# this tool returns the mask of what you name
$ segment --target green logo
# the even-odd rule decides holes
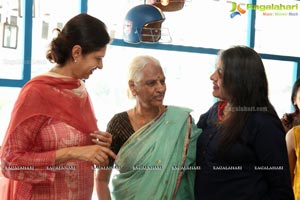
[[[265,4],[259,5],[240,3],[238,5],[238,3],[230,1],[228,1],[226,2],[231,4],[231,8],[230,13],[231,11],[230,17],[233,18],[238,15],[245,14],[247,10],[255,10],[263,12],[268,11],[277,11],[274,13],[264,13],[264,15],[273,16],[298,16],[298,13],[288,12],[290,13],[277,12],[280,11],[293,11],[298,10],[298,4],[286,5],[288,4]]]

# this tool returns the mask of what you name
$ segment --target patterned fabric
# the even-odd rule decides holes
[[[5,178],[3,175],[1,169],[0,171],[0,199],[2,200],[6,200],[13,199],[13,191],[10,191],[10,187],[9,186],[10,182],[9,179]]]
[[[89,98],[83,83],[79,80],[71,78],[59,78],[47,76],[39,76],[28,82],[22,89],[13,111],[10,124],[7,131],[3,145],[1,149],[1,162],[3,174],[10,179],[10,186],[14,186],[15,195],[14,200],[24,199],[25,200],[33,199],[44,200],[80,200],[91,199],[94,179],[92,163],[78,160],[71,160],[60,165],[55,166],[55,150],[68,147],[88,145],[92,144],[91,138],[89,133],[98,129],[96,121]]]
[[[52,199],[67,200],[73,200],[90,199],[93,188],[93,172],[91,163],[75,160],[70,161],[60,165],[55,166],[54,162],[55,156],[55,149],[73,146],[81,146],[91,144],[91,138],[86,134],[79,131],[65,123],[53,120],[44,116],[36,116],[27,120],[17,127],[15,133],[11,135],[8,140],[8,146],[14,148],[11,154],[4,160],[9,160],[18,156],[18,159],[7,164],[7,167],[15,166],[15,168],[23,166],[28,168],[28,170],[4,170],[6,176],[19,181],[17,183],[15,199],[24,199],[27,195],[29,199],[48,200]],[[27,183],[32,183],[31,196],[33,197],[29,198]],[[31,147],[31,152],[23,153],[27,147]],[[41,127],[40,131],[36,131],[35,127]],[[15,148],[13,144],[18,144]]]
[[[112,180],[112,199],[120,200],[161,199],[168,199],[190,200],[194,199],[194,180],[195,168],[193,168],[195,163],[196,144],[196,140],[202,130],[197,129],[189,114],[191,110],[173,106],[168,106],[165,112],[160,116],[147,124],[134,133],[122,146],[118,154],[118,159],[116,162],[116,166],[120,173],[115,175]]]
[[[120,112],[122,113],[115,114],[108,124],[107,129],[106,131],[112,134],[112,139],[111,150],[117,155],[121,147],[134,132],[134,130],[130,122],[129,116],[128,116],[127,112]],[[114,161],[114,159],[110,157],[109,156],[110,161],[110,165],[112,168]]]
[[[294,133],[295,148],[296,160],[295,169],[294,180],[293,187],[295,198],[295,200],[300,200],[300,126],[295,126],[294,129],[293,133]]]

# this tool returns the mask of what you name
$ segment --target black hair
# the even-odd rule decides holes
[[[73,46],[77,45],[81,46],[83,55],[99,50],[107,45],[110,41],[110,37],[107,31],[106,25],[100,20],[85,13],[83,13],[74,17],[68,21],[61,31],[59,29],[55,29],[59,32],[57,37],[53,39],[49,46],[46,57],[50,62],[54,62],[58,64],[63,65],[70,59],[72,51]]]
[[[293,86],[291,97],[291,99],[292,105],[293,105],[296,112],[299,112],[299,110],[298,106],[294,104],[294,100],[295,101],[298,90],[300,87],[300,78],[298,78],[295,82]]]
[[[251,48],[244,46],[235,46],[220,52],[219,57],[223,71],[223,75],[222,79],[223,83],[223,87],[225,92],[229,98],[228,101],[230,106],[228,114],[220,124],[220,128],[223,137],[220,142],[221,143],[220,147],[223,152],[229,149],[232,144],[237,140],[243,140],[242,134],[244,130],[247,120],[252,113],[260,111],[261,112],[265,112],[274,116],[278,116],[273,106],[270,102],[268,96],[268,84],[264,66],[261,58],[256,51]],[[245,110],[236,110],[243,108]],[[254,110],[258,108],[261,110]]]

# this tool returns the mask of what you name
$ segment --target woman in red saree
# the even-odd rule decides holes
[[[103,65],[102,60],[106,52],[106,46],[111,41],[103,22],[86,14],[79,14],[70,20],[51,43],[47,56],[50,61],[57,64],[50,71],[31,80],[23,87],[13,109],[10,122],[1,150],[1,164],[3,175],[9,179],[9,191],[14,191],[12,196],[7,199],[21,199],[56,200],[69,199],[76,200],[91,199],[93,190],[94,174],[93,165],[107,165],[109,155],[115,158],[115,154],[109,149],[112,139],[109,133],[98,131],[97,123],[89,97],[82,79],[88,79],[95,69],[101,69]]]

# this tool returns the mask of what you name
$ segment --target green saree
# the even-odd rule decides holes
[[[112,199],[121,200],[136,200],[147,199],[156,200],[169,199],[194,200],[194,176],[196,149],[196,142],[201,130],[197,129],[190,115],[191,109],[172,106],[168,106],[166,111],[160,116],[153,120],[137,131],[129,138],[121,148],[118,154],[118,159],[116,163],[119,173],[114,176],[112,180],[112,192],[111,190]]]

